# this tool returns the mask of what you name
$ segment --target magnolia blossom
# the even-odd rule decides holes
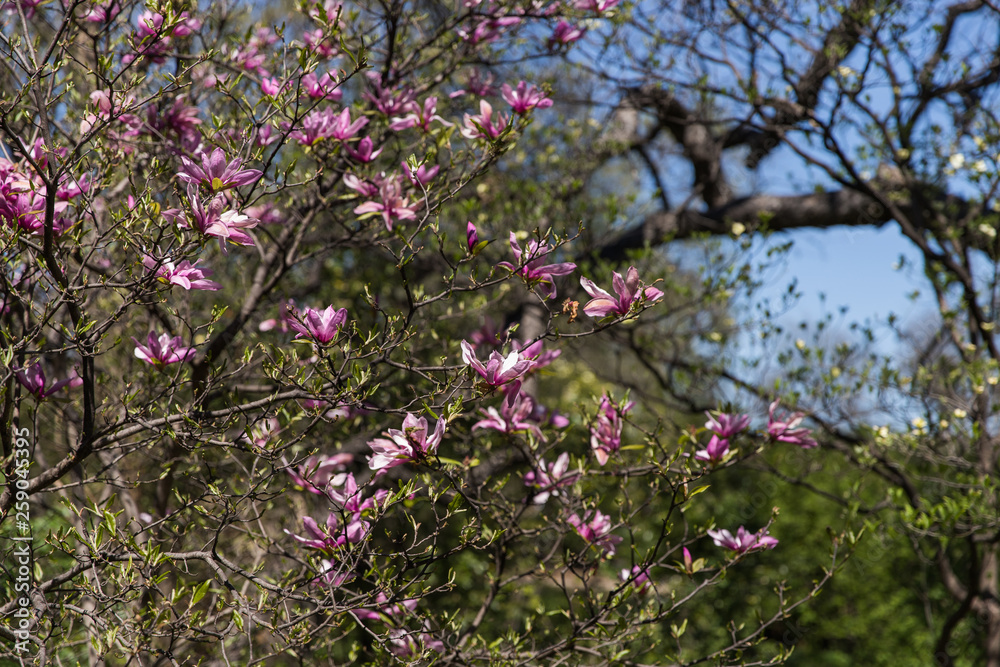
[[[735,537],[727,530],[709,530],[708,534],[717,546],[727,548],[739,554],[743,554],[753,550],[770,549],[778,544],[778,540],[767,534],[767,530],[763,529],[755,534],[747,532],[742,525],[738,530]]]
[[[591,439],[591,445],[598,462],[602,466],[606,464],[611,453],[619,450],[621,446],[621,436],[623,425],[621,416],[631,410],[634,405],[631,401],[621,406],[616,406],[607,395],[604,395],[599,406],[598,416],[595,425],[590,427]]]
[[[557,25],[548,41],[549,48],[553,48],[559,45],[566,45],[576,41],[582,38],[586,30],[560,19]]]
[[[194,151],[199,147],[202,137],[197,127],[202,123],[198,116],[200,112],[197,106],[186,104],[187,100],[184,96],[179,96],[169,107],[154,103],[147,106],[146,124],[142,131],[173,140],[183,149],[189,151]],[[127,117],[123,116],[120,120],[127,121]]]
[[[303,517],[302,521],[306,536],[302,536],[292,533],[285,528],[284,532],[305,547],[319,550],[328,555],[333,555],[349,544],[356,544],[362,541],[370,530],[370,524],[354,516],[343,528],[336,512],[330,512],[322,529],[313,518],[308,516]]]
[[[533,372],[549,365],[556,359],[560,357],[562,352],[561,350],[547,350],[543,351],[545,341],[541,339],[527,345],[517,340],[511,342],[512,349],[518,352],[524,358],[530,360],[532,364],[529,371]]]
[[[353,210],[355,214],[363,217],[375,214],[381,215],[388,231],[392,231],[395,223],[404,220],[411,220],[416,218],[416,211],[407,198],[402,195],[402,190],[397,178],[386,178],[381,184],[378,191],[382,201],[370,201],[360,205]]]
[[[583,519],[576,514],[569,517],[568,522],[584,540],[602,550],[609,557],[614,555],[617,544],[621,542],[623,538],[611,534],[612,525],[609,517],[603,514],[598,510],[594,510],[592,514],[588,513]]]
[[[333,76],[328,72],[319,77],[315,73],[311,72],[302,77],[301,82],[303,88],[308,96],[314,99],[323,98],[335,100],[340,100],[342,97],[342,92],[339,88],[339,84]]]
[[[602,13],[616,6],[621,0],[575,0],[575,8],[586,11],[593,11],[598,13]]]
[[[332,561],[327,559],[322,559],[320,562],[319,576],[312,581],[312,585],[327,588],[336,588],[352,580],[354,575],[344,563],[336,564]]]
[[[544,442],[545,438],[534,418],[535,407],[533,398],[528,395],[518,393],[512,401],[503,401],[500,411],[493,407],[479,410],[486,418],[473,425],[472,430],[487,428],[506,433],[530,432]]]
[[[410,165],[403,161],[402,166],[403,172],[406,177],[414,186],[422,188],[426,187],[430,181],[434,179],[440,170],[440,165],[435,165],[428,168],[427,164],[422,164],[415,170],[411,169]]]
[[[522,80],[517,85],[516,90],[511,88],[508,84],[502,84],[502,98],[511,105],[513,111],[518,114],[523,114],[535,108],[544,109],[552,106],[552,100],[545,96],[545,93]]]
[[[203,186],[214,192],[253,183],[260,179],[262,171],[254,169],[241,169],[242,162],[239,158],[235,158],[227,163],[224,153],[221,148],[217,148],[210,154],[200,153],[200,165],[185,157],[181,156],[182,168],[177,174],[178,178],[184,182]]]
[[[743,415],[720,413],[715,417],[707,411],[706,414],[710,420],[705,424],[705,428],[714,433],[720,438],[725,439],[731,438],[744,430],[749,426],[750,420],[750,415],[742,414]]]
[[[223,253],[228,254],[227,241],[237,245],[254,246],[253,238],[242,230],[256,227],[258,220],[234,210],[223,211],[225,201],[222,195],[215,196],[207,205],[203,205],[194,184],[189,184],[187,190],[191,215],[185,216],[180,209],[171,209],[161,212],[164,217],[174,221],[182,228],[192,226],[203,234],[217,238]]]
[[[624,280],[618,272],[613,272],[613,286],[616,293],[615,298],[587,278],[581,278],[580,284],[592,298],[583,308],[584,312],[592,317],[603,317],[609,315],[623,316],[628,314],[634,304],[641,302],[653,302],[660,299],[663,295],[662,291],[654,287],[648,287],[642,288],[637,271],[634,267],[629,267]]]
[[[414,90],[407,88],[382,87],[382,75],[376,72],[369,72],[368,77],[375,92],[364,91],[362,97],[373,104],[377,110],[386,116],[394,116],[407,110],[415,98]]]
[[[315,53],[324,59],[328,59],[337,54],[339,50],[335,45],[334,41],[322,28],[318,28],[312,31],[305,31],[303,34],[303,40],[308,50]]]
[[[419,462],[436,453],[445,431],[445,420],[439,419],[433,432],[428,436],[428,421],[424,418],[408,413],[404,419],[402,430],[390,429],[384,434],[388,438],[376,438],[368,443],[374,453],[369,459],[369,465],[372,470],[386,469],[404,464],[409,461]]]
[[[723,461],[729,453],[730,449],[728,440],[713,434],[708,444],[705,449],[699,450],[695,453],[695,459],[714,465]]]
[[[475,248],[479,241],[478,232],[476,226],[471,221],[467,221],[467,247],[470,254],[474,252]]]
[[[294,299],[289,299],[284,302],[283,307],[279,307],[279,317],[273,318],[262,321],[259,325],[259,330],[264,331],[277,330],[284,333],[289,331],[290,327],[290,321],[294,320],[296,311]]]
[[[340,453],[333,455],[312,455],[296,468],[286,467],[285,469],[295,485],[308,492],[315,494],[325,494],[328,486],[343,483],[343,479],[338,479],[345,470],[347,465],[353,461],[354,457],[351,453]],[[283,462],[287,466],[287,462],[283,458]]]
[[[541,286],[548,298],[554,298],[557,294],[554,280],[555,276],[567,275],[576,269],[576,264],[572,263],[543,264],[545,256],[551,253],[552,249],[545,243],[534,240],[529,241],[526,249],[522,250],[516,239],[516,233],[512,231],[509,238],[510,245],[517,262],[516,266],[508,262],[501,262],[497,264],[518,275],[531,284],[537,284]]]
[[[350,158],[356,162],[365,163],[372,162],[383,152],[383,147],[373,151],[374,145],[372,139],[367,136],[360,140],[356,148],[346,144],[344,148]]]
[[[780,421],[775,418],[775,412],[781,399],[777,399],[769,407],[769,420],[767,428],[769,434],[774,440],[798,445],[804,449],[814,448],[818,446],[817,441],[810,436],[811,432],[808,428],[798,428],[806,414],[799,412],[793,413],[787,417],[787,421]]]
[[[498,40],[501,36],[505,28],[520,23],[521,19],[518,17],[501,17],[480,20],[471,31],[465,28],[458,28],[457,33],[461,39],[468,42],[473,45],[489,43]]]
[[[162,282],[173,285],[177,285],[186,290],[202,290],[215,291],[221,288],[220,284],[206,278],[213,274],[212,270],[198,268],[186,259],[175,265],[171,260],[157,260],[147,254],[143,259],[143,264]]]
[[[147,337],[147,344],[143,345],[133,337],[136,347],[133,353],[136,357],[150,364],[160,368],[169,364],[189,361],[195,356],[196,350],[192,347],[185,347],[180,336],[171,337],[167,332],[158,336],[151,330]]]
[[[281,430],[279,420],[273,417],[268,417],[248,427],[248,432],[241,437],[241,440],[251,443],[258,448],[263,448]]]
[[[540,461],[538,468],[525,474],[523,479],[526,486],[532,487],[533,493],[531,500],[533,504],[543,504],[552,496],[558,496],[562,487],[572,486],[579,477],[578,473],[568,473],[570,460],[568,452],[563,452],[554,463],[548,464],[544,461]]]
[[[347,141],[355,136],[370,121],[366,118],[359,118],[352,123],[349,108],[344,108],[339,115],[332,110],[326,109],[312,111],[305,117],[301,128],[290,132],[289,137],[298,141],[304,146],[311,146],[325,139],[334,139],[340,141]]]
[[[648,592],[651,585],[649,574],[649,568],[643,568],[637,565],[630,568],[622,569],[619,573],[619,577],[623,583],[631,583],[637,594],[642,595]]]
[[[494,119],[492,106],[485,100],[480,99],[480,114],[472,116],[465,114],[463,127],[460,133],[465,137],[471,139],[481,138],[489,140],[496,140],[506,128],[508,123],[507,117],[498,113]]]
[[[360,621],[370,620],[377,621],[386,621],[398,617],[405,616],[417,608],[418,599],[406,599],[402,600],[397,603],[390,603],[387,595],[383,592],[379,592],[375,599],[375,605],[373,609],[354,609],[350,612]]]
[[[408,113],[404,116],[392,118],[389,125],[389,130],[399,131],[417,126],[425,132],[431,132],[430,122],[437,121],[448,128],[454,125],[436,113],[437,97],[432,96],[427,98],[422,106],[413,100],[408,102],[403,106]]]
[[[436,653],[443,653],[445,649],[444,643],[427,632],[415,632],[400,628],[393,628],[388,631],[389,649],[394,655],[401,659],[407,659],[415,657],[429,651]],[[424,628],[429,629],[429,625],[425,621]]]
[[[61,380],[48,387],[46,377],[40,363],[36,362],[29,366],[16,370],[14,374],[20,384],[39,400],[43,400],[67,386],[73,388],[83,384],[83,379],[74,373],[71,377]]]
[[[345,307],[336,311],[332,305],[322,311],[318,311],[312,308],[306,308],[304,312],[298,313],[287,320],[289,327],[299,333],[295,338],[307,337],[321,344],[327,344],[334,339],[345,322],[347,317],[347,311]]]
[[[343,511],[359,517],[367,510],[375,508],[390,493],[385,489],[380,489],[372,497],[362,498],[354,476],[351,472],[344,475],[339,475],[326,487],[325,492],[328,498]]]
[[[463,340],[461,344],[464,362],[473,368],[485,381],[490,387],[498,387],[511,383],[507,395],[507,402],[512,405],[516,397],[521,384],[521,377],[532,367],[533,362],[522,357],[516,350],[511,351],[505,358],[497,351],[492,352],[485,365],[478,360],[472,347],[467,341]]]

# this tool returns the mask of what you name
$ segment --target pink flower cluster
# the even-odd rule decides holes
[[[619,450],[621,446],[622,416],[634,407],[634,402],[630,401],[622,405],[617,405],[605,394],[601,400],[596,423],[590,427],[591,441],[591,446],[599,465],[605,465],[609,459],[610,454]]]
[[[750,422],[750,415],[732,415],[724,413],[720,413],[716,416],[706,412],[709,420],[704,427],[713,433],[708,444],[705,449],[699,450],[695,453],[695,459],[713,465],[723,462],[730,453],[730,444],[729,440],[747,428]]]
[[[445,432],[446,424],[444,419],[439,419],[433,432],[429,434],[429,427],[426,419],[408,413],[403,421],[402,430],[390,429],[385,433],[386,438],[375,438],[368,443],[374,453],[369,459],[370,468],[377,471],[402,465],[408,462],[421,463],[429,457],[435,455]]]
[[[0,157],[0,221],[9,228],[43,236],[46,218],[46,203],[50,194],[44,182],[27,159],[18,164]],[[55,201],[53,205],[54,217],[52,221],[53,234],[58,236],[75,223],[67,214],[71,201],[89,189],[89,175],[76,179],[64,172],[55,191],[51,195]],[[40,170],[48,165],[49,153],[39,138],[27,155]],[[55,153],[61,157],[66,151],[62,149]]]
[[[45,399],[66,387],[74,388],[83,384],[83,379],[74,374],[68,378],[56,382],[47,386],[47,379],[40,363],[35,363],[15,371],[14,376],[22,386],[39,400]]]

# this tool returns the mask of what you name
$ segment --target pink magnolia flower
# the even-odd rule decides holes
[[[449,98],[455,98],[466,94],[481,97],[489,97],[495,94],[495,89],[493,85],[496,77],[492,72],[477,70],[472,71],[467,80],[466,88],[457,90],[449,94]]]
[[[649,568],[642,568],[637,565],[630,568],[622,569],[619,574],[619,577],[623,583],[630,583],[638,595],[645,595],[649,590],[651,584],[649,576]]]
[[[331,305],[321,312],[311,308],[306,308],[305,312],[297,313],[288,322],[288,326],[299,333],[295,338],[308,337],[321,344],[326,344],[332,341],[337,335],[342,326],[346,322],[347,314],[346,308],[336,309]]]
[[[36,362],[26,367],[16,370],[14,374],[20,384],[39,400],[47,398],[67,386],[73,388],[83,384],[83,379],[74,373],[71,377],[61,380],[48,387],[46,377],[40,363]]]
[[[619,450],[621,446],[621,436],[623,425],[621,417],[635,406],[631,401],[621,406],[616,406],[605,393],[602,399],[599,408],[596,424],[590,427],[591,439],[591,445],[598,462],[602,466],[606,464],[611,453]]]
[[[199,111],[198,107],[186,104],[186,98],[178,96],[170,107],[152,104],[147,108],[146,121],[147,127],[144,131],[174,140],[184,149],[193,152],[201,145],[201,135],[198,128],[202,121],[198,118]],[[123,115],[122,120],[127,120]]]
[[[171,260],[157,260],[147,254],[143,259],[143,264],[162,282],[173,285],[177,285],[187,290],[202,290],[215,291],[220,289],[221,285],[206,278],[214,273],[211,269],[204,269],[198,268],[186,259],[175,265]]]
[[[383,152],[383,147],[373,151],[373,143],[371,138],[366,136],[358,143],[357,148],[352,147],[346,144],[344,148],[350,158],[361,163],[368,163],[373,161]]]
[[[315,53],[325,59],[331,58],[339,52],[334,40],[322,28],[318,28],[312,31],[307,31],[303,33],[303,40],[307,50]]]
[[[714,433],[720,438],[725,439],[731,438],[744,430],[749,426],[750,420],[750,416],[745,414],[740,415],[734,414],[719,413],[715,416],[708,412],[704,413],[709,417],[709,421],[705,423],[705,428]]]
[[[338,88],[339,84],[328,71],[318,78],[315,73],[311,72],[302,77],[301,83],[303,88],[309,97],[315,99],[324,98],[334,100],[340,100],[342,97],[342,91]]]
[[[428,424],[425,418],[408,413],[404,419],[402,430],[390,429],[384,434],[388,438],[377,438],[368,442],[374,453],[369,459],[369,465],[372,470],[386,469],[404,464],[409,461],[418,463],[435,454],[444,435],[446,423],[443,419],[438,419],[434,432],[428,435]]]
[[[495,349],[500,348],[508,338],[508,331],[502,331],[491,317],[485,316],[483,326],[471,332],[469,336],[472,348],[477,349],[481,346],[486,346]]]
[[[521,19],[518,17],[501,17],[499,18],[491,18],[480,20],[471,31],[466,28],[461,28],[457,30],[459,37],[473,45],[490,43],[499,39],[507,27],[520,23]]]
[[[362,93],[362,97],[373,104],[377,110],[386,116],[390,117],[406,111],[415,98],[414,90],[407,88],[395,88],[388,86],[382,87],[382,75],[376,72],[370,72],[368,76],[375,93],[367,91]]]
[[[348,545],[360,543],[370,531],[370,524],[366,521],[352,518],[352,520],[342,527],[338,518],[338,513],[330,512],[322,529],[312,517],[307,516],[302,519],[306,537],[291,533],[286,528],[284,532],[305,547],[319,550],[328,555],[335,554]]]
[[[379,185],[370,181],[362,179],[351,173],[346,173],[343,177],[344,185],[357,192],[364,197],[372,197],[379,193]]]
[[[406,599],[394,604],[390,604],[389,599],[384,592],[379,592],[375,600],[375,609],[355,609],[350,611],[357,619],[362,621],[366,620],[385,621],[398,617],[404,616],[416,609],[418,603],[418,599]]]
[[[288,299],[279,310],[280,314],[277,318],[273,318],[262,321],[259,326],[259,331],[270,331],[276,329],[283,333],[288,332],[290,328],[289,322],[293,320],[296,312],[294,299]]]
[[[283,90],[287,88],[287,83],[283,85],[277,77],[263,77],[260,85],[262,93],[271,97],[277,97]]]
[[[336,564],[332,561],[327,559],[322,559],[320,562],[319,576],[312,581],[312,585],[327,588],[337,588],[350,581],[354,578],[354,574],[343,564]]]
[[[502,84],[502,98],[511,105],[513,111],[518,114],[523,114],[535,108],[544,109],[552,106],[552,100],[546,97],[544,93],[538,89],[533,84],[529,86],[526,82],[522,80],[517,85],[516,91],[507,84]]]
[[[18,228],[28,233],[39,234],[44,233],[46,214],[46,202],[44,185],[38,183],[34,177],[11,169],[5,174],[0,171],[0,220],[12,228]],[[62,215],[70,205],[65,201],[56,201],[54,209],[58,217],[54,220],[53,229],[55,234],[59,235],[73,224],[71,220],[66,219]]]
[[[614,555],[617,544],[621,542],[623,538],[611,534],[612,525],[609,517],[603,514],[598,510],[594,510],[592,514],[588,513],[583,519],[576,514],[569,517],[568,522],[584,540],[602,550],[609,557]]]
[[[115,19],[121,11],[121,3],[117,0],[112,0],[109,2],[95,3],[83,18],[85,21],[97,23],[109,23]]]
[[[501,262],[497,264],[520,276],[530,284],[537,284],[541,286],[548,298],[554,298],[557,294],[554,280],[555,276],[567,275],[576,269],[576,264],[572,263],[543,264],[545,256],[553,252],[546,243],[541,243],[535,240],[529,242],[527,247],[523,252],[517,241],[515,232],[511,231],[509,239],[511,248],[517,262],[516,266],[508,262]]]
[[[580,282],[585,291],[593,298],[583,308],[585,313],[596,318],[611,315],[623,316],[628,314],[635,303],[653,302],[663,297],[663,292],[655,287],[648,287],[642,288],[637,271],[634,267],[629,267],[624,280],[620,273],[614,272],[613,277],[613,286],[617,296],[612,296],[589,279],[582,277]]]
[[[312,455],[296,468],[286,467],[285,471],[289,474],[294,484],[304,490],[314,494],[324,494],[327,487],[332,483],[336,484],[337,477],[346,470],[347,465],[353,461],[354,456],[349,453],[339,453],[334,455]]]
[[[585,11],[592,11],[598,13],[602,13],[616,6],[621,0],[575,0],[575,8]]]
[[[465,114],[463,127],[460,133],[465,137],[471,139],[481,138],[489,140],[496,140],[508,125],[508,117],[498,113],[494,119],[492,106],[485,100],[480,99],[480,114],[472,116]]]
[[[393,628],[388,631],[389,649],[394,655],[401,659],[408,659],[421,656],[425,652],[443,653],[445,649],[444,643],[427,632],[415,632],[400,628]],[[425,624],[425,629],[429,629],[429,625]]]
[[[544,340],[539,340],[527,345],[515,339],[511,344],[512,349],[519,352],[522,357],[532,362],[529,372],[532,372],[549,365],[556,359],[561,356],[561,350],[551,350],[543,351],[544,345]]]
[[[524,484],[532,488],[533,495],[530,501],[535,504],[544,504],[549,498],[560,494],[559,488],[572,486],[580,476],[576,473],[568,473],[570,460],[568,452],[563,452],[554,463],[548,464],[543,460],[539,462],[539,468],[524,474]]]
[[[510,383],[510,388],[507,395],[507,402],[512,405],[516,397],[521,384],[521,377],[532,367],[533,362],[524,358],[514,349],[505,357],[495,350],[485,364],[478,360],[472,347],[466,340],[461,342],[463,360],[481,376],[489,386],[496,388]]]
[[[774,440],[798,445],[804,449],[814,448],[818,446],[817,441],[810,436],[811,430],[807,428],[798,428],[806,414],[799,412],[793,413],[787,417],[785,421],[780,421],[775,418],[775,412],[781,399],[777,399],[770,405],[769,412],[768,433]]]
[[[222,211],[225,201],[222,195],[215,196],[207,206],[203,205],[194,184],[189,184],[187,192],[189,200],[190,216],[185,216],[180,209],[171,209],[161,212],[164,217],[174,221],[182,228],[192,226],[204,235],[218,238],[222,252],[228,255],[227,241],[234,244],[248,246],[254,245],[253,238],[242,230],[255,227],[258,221],[234,210]]]
[[[441,169],[439,165],[428,168],[426,164],[421,164],[415,171],[411,169],[410,165],[403,161],[402,164],[403,173],[414,186],[420,188],[426,187],[429,182],[434,179]]]
[[[354,137],[360,129],[367,125],[370,120],[362,117],[351,123],[349,108],[344,108],[340,114],[336,114],[333,110],[329,109],[316,110],[308,114],[303,120],[302,128],[290,132],[289,137],[298,141],[304,146],[312,146],[325,139],[335,139],[339,141],[346,141]]]
[[[356,207],[353,212],[363,218],[375,214],[381,215],[388,231],[392,231],[395,223],[404,220],[411,220],[417,217],[415,209],[408,199],[402,195],[402,190],[397,178],[393,177],[384,180],[379,187],[379,194],[382,201],[370,201]]]
[[[239,439],[243,441],[251,443],[258,448],[262,448],[266,445],[281,431],[280,424],[277,418],[272,417],[268,417],[248,426],[247,432]]]
[[[467,221],[467,247],[470,254],[472,255],[479,240],[477,228],[471,221]]]
[[[548,41],[549,47],[553,48],[558,45],[566,45],[576,41],[582,38],[586,30],[560,19],[557,25]]]
[[[728,440],[713,434],[708,444],[705,449],[699,450],[694,454],[696,459],[712,465],[716,465],[724,460],[730,451]]]
[[[409,112],[405,116],[392,118],[389,125],[389,130],[399,131],[417,126],[425,132],[431,132],[430,122],[437,120],[446,127],[450,127],[454,125],[436,113],[437,97],[432,96],[427,98],[422,106],[413,101],[407,102],[404,109]]]
[[[534,399],[528,395],[518,393],[513,401],[503,401],[500,411],[493,407],[479,410],[486,418],[473,425],[472,430],[487,428],[506,433],[530,432],[544,442],[545,438],[534,417]]]
[[[375,508],[389,493],[387,489],[380,489],[372,497],[362,498],[353,473],[348,473],[344,475],[338,475],[325,489],[326,496],[344,512],[350,514],[357,520],[367,510]]]
[[[262,171],[254,169],[240,169],[242,162],[239,158],[235,158],[227,164],[224,153],[221,148],[217,148],[210,154],[200,153],[200,166],[186,157],[181,156],[182,168],[177,174],[178,178],[182,181],[196,185],[201,185],[214,192],[253,183],[260,179]]]
[[[46,0],[10,0],[0,5],[0,10],[5,10],[12,13],[16,13],[19,8],[23,11],[26,19],[32,19],[36,12],[37,7],[43,4]]]
[[[196,350],[192,347],[185,347],[180,336],[171,337],[167,332],[158,336],[151,330],[147,337],[147,344],[143,345],[133,337],[136,346],[134,353],[136,357],[158,368],[170,364],[189,361],[195,356]]]
[[[770,549],[778,544],[778,540],[767,534],[766,528],[755,534],[747,532],[742,525],[738,530],[735,537],[727,530],[709,530],[708,534],[717,546],[727,548],[739,554],[743,554],[753,550]]]

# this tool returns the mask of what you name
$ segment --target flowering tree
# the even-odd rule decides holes
[[[500,82],[486,64],[561,56],[582,36],[581,22],[608,22],[616,2],[464,3],[456,9],[432,3],[308,4],[279,20],[176,2],[111,2],[6,2],[2,7],[0,127],[5,147],[0,163],[4,477],[0,514],[13,539],[4,550],[3,658],[22,663],[201,664],[386,661],[507,664],[696,662],[775,665],[787,657],[783,646],[759,646],[769,628],[814,594],[843,561],[841,535],[816,582],[791,598],[784,591],[706,639],[684,634],[697,600],[735,568],[779,544],[776,512],[758,526],[716,525],[710,508],[689,520],[709,477],[768,448],[815,446],[800,416],[711,414],[708,423],[677,434],[607,382],[581,407],[545,386],[573,363],[560,358],[562,341],[599,346],[604,332],[631,327],[674,301],[669,283],[633,265],[608,275],[581,275],[580,220],[553,220],[544,211],[515,225],[491,221],[467,186],[492,171],[533,121],[556,103],[542,87],[520,80]]]

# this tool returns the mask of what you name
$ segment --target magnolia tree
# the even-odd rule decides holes
[[[513,228],[482,221],[462,189],[486,172],[557,100],[537,82],[498,79],[486,64],[560,57],[617,3],[577,2],[307,4],[278,17],[176,3],[9,2],[3,5],[0,69],[3,389],[3,659],[14,664],[341,664],[392,659],[450,664],[658,663],[778,664],[787,656],[782,646],[760,645],[768,628],[814,594],[841,563],[847,537],[838,537],[813,586],[790,594],[781,586],[740,619],[718,619],[719,632],[692,643],[687,621],[699,614],[699,596],[744,562],[782,548],[779,513],[759,525],[722,525],[698,496],[714,472],[741,464],[765,448],[811,448],[817,443],[795,415],[773,403],[768,415],[717,412],[678,435],[610,383],[573,406],[545,378],[560,374],[562,340],[583,350],[604,331],[632,327],[671,302],[671,282],[634,264],[581,274],[574,244],[589,220],[524,219]]]

